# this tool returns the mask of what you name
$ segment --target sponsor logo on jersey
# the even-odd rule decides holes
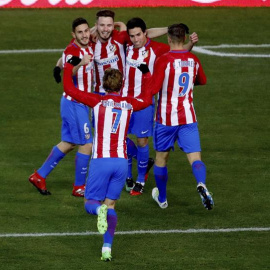
[[[96,65],[102,66],[111,64],[119,61],[119,57],[116,55],[113,56],[108,58],[100,59],[95,59],[95,62],[98,64]]]
[[[126,60],[126,64],[132,67],[137,68],[141,64],[144,63],[139,60],[135,60],[131,58],[127,57]]]

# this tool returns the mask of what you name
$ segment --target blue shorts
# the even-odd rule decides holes
[[[166,126],[156,122],[155,125],[153,141],[154,139],[154,150],[161,152],[166,152],[170,150],[170,149],[174,150],[174,144],[176,140],[180,149],[184,152],[187,153],[201,152],[200,139],[197,123],[188,124],[184,125],[176,126]]]
[[[155,106],[153,104],[148,107],[142,110],[134,112],[133,113],[131,117],[129,127],[128,134],[132,134],[136,135],[137,138],[143,138],[153,136],[153,127]]]
[[[83,104],[73,101],[68,100],[64,97],[62,97],[61,102],[61,116],[62,120],[61,139],[63,141],[79,145],[83,145],[88,143],[92,143],[93,139],[91,132],[91,128],[89,116],[89,107]]]
[[[95,200],[102,201],[106,198],[113,200],[116,200],[120,198],[120,195],[123,188],[124,187],[128,172],[128,163],[127,159],[121,158],[98,158],[96,159],[92,159],[90,162],[89,172],[86,185],[85,192],[85,198],[89,200]]]

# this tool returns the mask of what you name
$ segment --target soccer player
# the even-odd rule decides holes
[[[194,85],[205,85],[207,80],[199,59],[184,48],[185,37],[189,30],[187,26],[183,24],[174,24],[168,27],[168,43],[170,46],[170,51],[162,56],[156,61],[152,82],[153,93],[159,93],[156,116],[156,120],[154,132],[154,148],[156,151],[156,158],[154,168],[154,174],[157,187],[152,190],[152,196],[161,208],[168,208],[166,188],[168,179],[167,163],[170,150],[174,148],[174,144],[176,140],[180,149],[185,152],[192,169],[192,171],[197,183],[197,190],[202,200],[204,207],[209,210],[213,209],[214,203],[211,195],[206,188],[206,167],[201,158],[201,151],[200,140],[193,100],[193,91]]]
[[[64,86],[65,92],[77,100],[93,108],[93,112],[95,117],[95,127],[92,157],[85,192],[85,208],[88,214],[98,215],[98,221],[97,225],[100,233],[104,234],[101,260],[106,261],[111,261],[112,257],[111,252],[111,248],[117,223],[117,215],[115,209],[115,204],[120,195],[125,183],[127,172],[126,138],[130,118],[133,112],[144,108],[151,104],[151,94],[147,93],[142,100],[129,97],[121,97],[120,92],[123,80],[122,74],[119,70],[110,68],[105,70],[103,80],[103,87],[106,91],[106,95],[102,95],[91,93],[85,93],[77,90],[71,80],[73,59],[71,59],[64,69]]]
[[[29,181],[33,184],[42,195],[48,195],[52,194],[46,189],[46,178],[59,162],[68,153],[74,149],[77,144],[78,146],[78,150],[75,159],[75,181],[73,185],[72,196],[83,197],[85,188],[85,182],[89,160],[92,148],[92,139],[90,122],[89,117],[89,108],[85,105],[78,102],[66,93],[64,91],[61,101],[61,117],[62,119],[61,142],[54,146],[51,152],[42,166],[29,177]],[[93,53],[92,49],[89,45],[90,31],[88,23],[84,18],[76,18],[72,24],[72,35],[74,39],[66,48],[63,53],[62,60],[63,64],[73,56],[76,56],[78,60],[73,69],[73,82],[80,92],[89,92],[91,91],[93,75]]]
[[[95,93],[106,93],[102,86],[102,79],[104,75],[104,71],[108,68],[112,68],[119,69],[121,73],[125,76],[125,69],[126,55],[125,53],[127,44],[131,44],[130,38],[123,23],[114,21],[115,15],[114,11],[108,10],[101,10],[96,13],[96,20],[95,27],[97,34],[97,41],[92,43],[92,47],[94,52],[95,74]],[[148,30],[147,34],[151,37],[157,37],[166,33],[168,28],[153,28]],[[115,27],[119,27],[120,31],[116,30]]]
[[[126,75],[123,91],[123,96],[127,96],[136,97],[142,93],[142,81],[143,77],[141,72],[137,68],[140,64],[144,63],[148,65],[151,73],[154,71],[154,64],[157,58],[163,54],[169,51],[169,45],[154,41],[148,38],[146,34],[146,23],[140,18],[133,18],[127,22],[127,31],[131,41],[131,45],[127,46],[126,55],[126,66],[125,77]],[[137,138],[137,146],[128,138],[129,170],[128,177],[126,181],[126,189],[132,196],[140,195],[143,193],[147,172],[149,169],[149,161],[153,163],[150,163],[150,167],[154,163],[149,157],[149,146],[148,137],[153,136],[153,125],[154,113],[155,107],[153,98],[153,103],[147,108],[138,112],[135,112],[132,116],[129,130],[129,134],[134,134]],[[133,187],[132,170],[132,157],[137,157],[137,164],[138,176],[135,184]],[[193,44],[197,42],[198,38],[196,33],[193,33],[191,37],[190,42],[184,45],[186,49],[191,50],[193,46]]]

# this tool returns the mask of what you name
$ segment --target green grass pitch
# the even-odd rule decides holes
[[[252,231],[149,234],[118,234],[115,238],[112,253],[114,260],[107,264],[99,260],[103,236],[97,235],[26,237],[11,237],[6,234],[55,233],[96,232],[96,218],[85,214],[82,198],[71,197],[74,170],[74,153],[67,155],[47,179],[47,185],[53,196],[41,196],[28,181],[28,176],[42,164],[52,147],[60,141],[61,122],[59,109],[62,87],[54,82],[52,70],[61,53],[1,53],[5,50],[40,49],[63,49],[71,39],[71,21],[81,15],[94,24],[96,9],[6,10],[0,9],[0,131],[0,270],[24,269],[176,269],[241,269],[270,269],[270,242],[269,231]],[[148,230],[158,231],[199,229],[270,228],[269,192],[270,188],[269,158],[270,154],[269,134],[270,96],[270,58],[214,56],[196,53],[201,60],[208,79],[207,85],[195,88],[194,97],[202,144],[202,157],[207,167],[207,187],[214,193],[215,207],[212,211],[205,210],[196,191],[196,184],[185,156],[178,148],[170,154],[168,193],[169,208],[161,210],[151,198],[151,191],[155,184],[152,170],[143,195],[139,197],[131,197],[123,191],[121,198],[117,205],[118,221],[117,232]],[[125,22],[132,17],[139,16],[145,20],[148,27],[159,27],[182,21],[199,34],[199,46],[227,44],[268,44],[268,47],[212,49],[222,53],[270,54],[269,40],[270,18],[269,8],[143,8],[120,9],[116,10],[116,20]],[[165,36],[156,40],[166,42]],[[151,157],[155,153],[151,145]]]

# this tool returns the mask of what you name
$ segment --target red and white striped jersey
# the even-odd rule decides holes
[[[159,93],[156,117],[156,121],[163,125],[174,126],[193,123],[197,121],[193,101],[193,91],[194,85],[201,85],[206,84],[206,77],[198,57],[186,50],[178,50],[176,51],[171,51],[161,56],[155,63],[155,70],[151,80],[151,85],[153,88],[153,93]]]
[[[137,68],[140,64],[145,63],[147,64],[152,75],[154,68],[154,64],[157,58],[163,54],[169,51],[169,45],[165,44],[148,39],[147,38],[147,43],[141,48],[136,48],[132,45],[127,46],[125,81],[122,93],[123,96],[127,96],[136,97],[140,95],[142,91],[142,80],[143,76],[140,70]]]
[[[67,64],[64,70],[64,78],[63,80],[65,92],[66,92],[77,100],[93,108],[93,110],[95,121],[95,125],[92,158],[127,158],[126,147],[126,140],[129,123],[130,118],[133,112],[146,108],[152,103],[152,95],[148,93],[143,97],[143,100],[129,97],[123,97],[118,93],[113,93],[105,95],[101,95],[92,93],[85,93],[77,90],[72,82],[71,77],[73,65]]]
[[[77,73],[73,77],[73,82],[76,87],[80,90],[86,92],[90,92],[92,91],[93,81],[93,61],[91,61],[88,65],[82,66],[78,69]],[[89,55],[93,56],[93,51],[91,47],[89,46],[86,48],[82,48],[75,44],[73,39],[68,46],[67,46],[62,55],[62,58],[63,68],[65,64],[73,55],[82,59],[84,55]],[[73,99],[64,92],[63,94],[67,99],[71,100]]]
[[[106,43],[102,43],[98,40],[96,43],[92,43],[92,47],[94,52],[95,74],[95,87],[94,91],[98,93],[106,93],[102,86],[102,79],[104,75],[104,71],[108,68],[114,68],[120,70],[124,75],[125,61],[125,51],[126,43],[130,41],[129,37],[126,31],[120,32],[116,30],[113,30],[112,35]]]

